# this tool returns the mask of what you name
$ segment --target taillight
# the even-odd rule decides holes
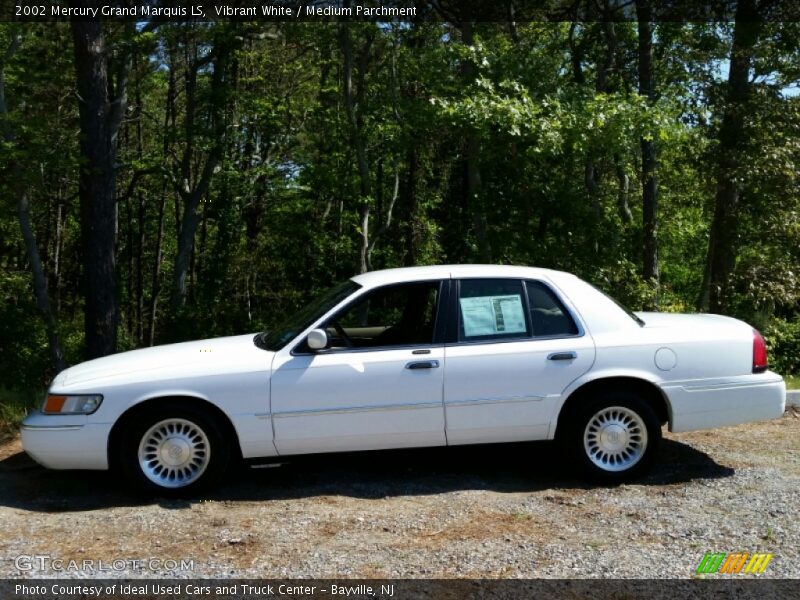
[[[752,369],[753,373],[758,373],[766,371],[768,367],[768,360],[766,344],[760,333],[754,329],[753,332],[753,358]]]

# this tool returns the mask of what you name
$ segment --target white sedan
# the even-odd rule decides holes
[[[766,348],[761,335],[746,323],[722,315],[631,313],[591,285],[568,273],[528,267],[461,265],[393,269],[362,274],[336,286],[278,326],[266,332],[137,350],[86,362],[63,371],[54,379],[41,410],[28,416],[21,427],[24,449],[39,463],[53,469],[116,469],[128,480],[155,492],[187,492],[217,480],[235,460],[274,460],[299,454],[556,439],[575,465],[597,480],[622,481],[641,474],[654,460],[664,423],[675,433],[775,418],[784,413],[785,387],[782,377],[768,370]]]

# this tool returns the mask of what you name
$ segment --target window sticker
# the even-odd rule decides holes
[[[501,295],[499,296],[491,296],[460,298],[460,303],[465,337],[469,337],[502,334],[523,333],[527,332],[524,315],[521,295]]]

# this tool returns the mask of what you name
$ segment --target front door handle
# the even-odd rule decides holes
[[[560,360],[572,360],[577,358],[577,353],[574,351],[568,351],[566,352],[560,352],[552,353],[547,356],[547,359],[555,361]]]
[[[405,366],[406,369],[416,370],[419,369],[430,369],[439,367],[439,360],[427,360],[425,361],[416,361],[407,363]]]

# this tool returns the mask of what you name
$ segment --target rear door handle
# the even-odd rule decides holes
[[[407,363],[405,366],[406,369],[414,370],[421,369],[430,369],[439,367],[439,360],[427,360],[425,361],[416,361]]]
[[[577,358],[577,353],[574,351],[568,351],[566,352],[560,352],[552,353],[547,356],[547,359],[555,361],[560,360],[572,360]]]

